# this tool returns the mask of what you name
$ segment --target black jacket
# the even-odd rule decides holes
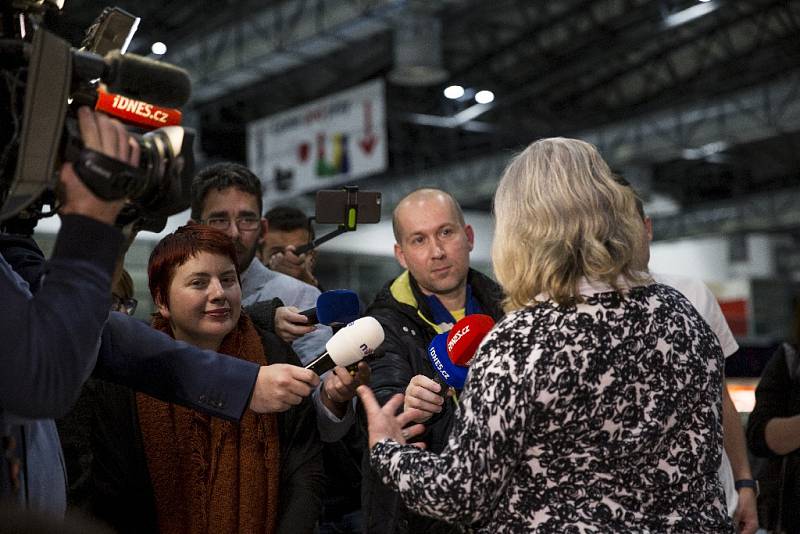
[[[747,439],[750,450],[755,456],[768,458],[775,466],[781,457],[773,452],[766,443],[765,430],[767,423],[772,419],[778,417],[790,417],[800,414],[800,378],[797,367],[791,372],[787,365],[786,344],[782,344],[770,360],[762,373],[756,392],[756,404],[748,419],[747,430]],[[800,501],[800,448],[787,455],[783,504],[782,523],[787,532],[800,532],[800,509],[797,505]],[[759,497],[760,505],[759,519],[765,527],[773,527],[777,517],[766,517],[777,510],[777,481],[779,477],[779,469],[769,469],[768,476],[774,483],[762,488],[762,493]],[[796,367],[798,359],[794,357],[793,362]],[[772,499],[772,503],[762,501]]]
[[[371,387],[381,405],[398,393],[403,393],[413,376],[420,374],[433,378],[435,372],[427,357],[426,347],[438,333],[433,323],[426,299],[409,273],[405,272],[382,289],[365,314],[376,318],[384,328],[385,336],[381,349],[385,354],[371,363]],[[457,527],[412,513],[403,504],[398,494],[384,486],[369,464],[369,452],[365,446],[366,451],[362,464],[364,479],[362,485],[362,507],[364,515],[365,532],[372,533],[414,534],[423,533],[458,532]],[[502,290],[493,280],[470,268],[468,279],[474,297],[480,304],[483,312],[497,320],[503,315],[501,307]],[[425,434],[421,437],[430,452],[440,452],[447,443],[456,412],[454,400],[450,399],[444,404],[443,410],[427,421]],[[366,421],[359,404],[360,420]]]
[[[96,396],[92,446],[94,455],[91,476],[92,493],[91,502],[92,513],[110,524],[120,532],[140,533],[157,532],[156,511],[138,419],[134,394],[132,390],[106,382],[95,381],[92,386]],[[312,533],[319,514],[324,480],[322,465],[322,444],[318,435],[315,409],[309,396],[297,406],[278,414],[278,426],[281,449],[278,534]],[[259,329],[270,364],[281,363],[300,365],[299,360],[290,347],[274,334]]]

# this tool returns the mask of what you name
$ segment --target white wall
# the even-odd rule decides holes
[[[723,281],[729,277],[729,245],[728,240],[720,237],[707,237],[709,238],[690,239],[671,241],[660,241],[651,244],[651,256],[649,266],[650,270],[654,272],[687,276],[698,278],[707,282],[714,281]]]
[[[773,238],[766,234],[751,234],[746,237],[747,256],[745,261],[730,262],[730,243],[726,237],[710,237],[656,242],[651,245],[651,258],[649,266],[651,271],[678,275],[691,276],[709,282],[721,282],[732,279],[747,278],[774,278],[776,270]]]

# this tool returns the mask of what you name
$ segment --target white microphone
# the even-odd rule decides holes
[[[313,371],[320,376],[337,366],[347,367],[360,361],[371,354],[384,341],[384,331],[380,324],[374,317],[366,316],[354,321],[334,334],[326,344],[326,352],[304,367]]]

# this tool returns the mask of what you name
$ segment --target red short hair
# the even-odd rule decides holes
[[[239,277],[237,255],[235,246],[232,239],[222,231],[202,224],[189,224],[164,237],[155,247],[150,256],[148,264],[148,282],[151,295],[155,303],[159,303],[159,298],[164,305],[169,306],[169,288],[177,268],[201,252],[216,254],[230,258]]]

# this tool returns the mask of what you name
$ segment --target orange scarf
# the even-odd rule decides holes
[[[222,420],[179,406],[160,401],[138,392],[136,398],[140,429],[143,439],[148,468],[153,487],[158,518],[159,531],[163,534],[201,534],[230,532],[275,533],[277,522],[279,475],[279,439],[276,414],[259,415],[247,410],[238,424]],[[260,335],[249,318],[243,313],[236,328],[224,338],[219,352],[265,365],[267,361]],[[153,327],[172,336],[172,331],[167,321],[159,316],[153,319]]]

